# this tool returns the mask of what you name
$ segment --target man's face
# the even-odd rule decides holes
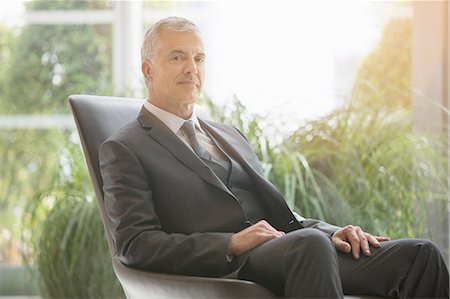
[[[181,104],[188,104],[195,103],[201,92],[204,75],[204,64],[205,56],[202,42],[200,38],[197,34],[189,32],[177,32],[163,29],[160,33],[154,58],[150,60],[145,61],[148,65],[147,74],[143,66],[144,75],[148,83],[150,100],[155,104],[163,108],[175,107]]]

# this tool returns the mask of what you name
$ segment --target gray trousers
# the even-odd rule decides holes
[[[329,236],[316,229],[301,229],[287,234],[283,237],[268,241],[250,252],[248,260],[239,273],[239,278],[257,282],[272,290],[275,294],[289,298],[343,298],[343,295],[370,295],[386,297],[409,298],[449,298],[449,275],[448,270],[438,248],[431,241],[418,239],[405,239],[383,242],[381,248],[371,248],[372,255],[366,258],[361,252],[359,260],[355,260],[351,254],[346,254],[335,249]]]

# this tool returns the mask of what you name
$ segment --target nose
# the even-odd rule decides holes
[[[184,73],[187,74],[192,74],[197,75],[198,73],[198,67],[194,58],[190,58],[185,60]]]

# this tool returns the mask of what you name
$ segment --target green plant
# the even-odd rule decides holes
[[[305,122],[293,133],[285,138],[282,143],[269,143],[270,137],[261,126],[261,118],[251,113],[237,100],[233,107],[216,107],[205,97],[203,101],[215,119],[237,126],[249,140],[263,164],[267,178],[275,184],[282,191],[289,206],[303,216],[321,219],[339,225],[358,224],[368,231],[393,238],[431,236],[427,210],[430,202],[440,202],[446,207],[448,194],[448,142],[439,136],[426,136],[413,132],[411,110],[398,108],[394,110],[374,105],[370,107],[350,107],[337,110],[319,119]]]
[[[5,114],[69,113],[69,108],[66,102],[68,94],[79,93],[112,94],[111,73],[111,25],[35,25],[31,24],[19,29],[13,30],[6,36],[10,36],[2,47],[5,51],[4,57],[0,79],[2,101],[0,101],[0,111]],[[102,2],[100,1],[28,1],[27,10],[46,9],[50,10],[63,9],[85,9]]]
[[[41,275],[41,295],[47,298],[113,298],[121,297],[119,285],[112,270],[110,257],[97,207],[93,202],[78,198],[67,197],[63,200],[59,199],[58,203],[51,209],[41,227],[43,232],[39,241],[39,253],[36,261]]]
[[[428,201],[445,201],[448,194],[448,162],[445,149],[448,143],[436,136],[432,144],[427,137],[412,133],[412,119],[409,112],[399,110],[395,113],[381,109],[377,110],[372,109],[362,110],[343,109],[321,119],[308,123],[292,135],[284,144],[291,169],[283,172],[295,173],[294,183],[295,187],[295,207],[306,216],[318,217],[342,225],[353,223],[359,224],[369,231],[390,236],[394,238],[405,237],[429,236],[427,207]],[[436,188],[430,189],[430,184]]]
[[[20,263],[22,259],[20,253],[16,251],[19,248],[24,249],[26,248],[19,238],[21,227],[21,222],[16,220],[22,217],[24,206],[27,200],[44,189],[48,185],[54,183],[58,176],[58,147],[64,139],[64,135],[58,130],[0,130],[0,167],[1,171],[0,184],[0,225],[3,236],[9,234],[11,238],[0,238],[0,261],[15,264]]]
[[[24,219],[26,227],[24,231],[24,237],[31,246],[31,251],[28,257],[28,263],[34,262],[37,266],[39,273],[41,295],[46,298],[112,298],[123,297],[120,286],[112,270],[111,260],[99,212],[94,200],[94,196],[82,153],[78,144],[73,142],[66,142],[60,154],[60,175],[58,181],[29,202],[27,212]]]
[[[29,114],[60,115],[69,113],[69,107],[67,103],[67,95],[74,93],[111,94],[111,25],[44,25],[28,24],[22,27],[9,28],[6,24],[1,24],[0,33],[0,115]],[[0,226],[0,263],[22,264],[21,253],[27,254],[29,250],[26,244],[20,242],[20,221],[26,201],[34,197],[56,181],[59,173],[57,162],[59,157],[62,140],[65,136],[57,129],[19,129],[1,128],[0,133]],[[45,9],[82,9],[105,6],[107,1],[65,1],[30,1],[26,3],[28,10]]]

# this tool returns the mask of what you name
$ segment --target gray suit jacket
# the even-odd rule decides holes
[[[105,205],[118,257],[124,264],[149,271],[202,276],[221,277],[239,269],[245,261],[245,255],[235,259],[231,264],[225,259],[228,243],[233,233],[239,231],[248,226],[239,202],[229,190],[203,162],[168,128],[158,119],[143,107],[138,118],[125,126],[117,133],[102,144],[99,156],[101,173],[103,178]],[[263,177],[261,165],[247,141],[238,130],[230,126],[199,119],[203,129],[207,131],[226,154],[235,158],[250,175],[259,193],[259,200],[268,216],[267,221],[276,228],[286,232],[307,227],[316,228],[331,234],[339,228],[314,219],[297,221],[278,190]]]

